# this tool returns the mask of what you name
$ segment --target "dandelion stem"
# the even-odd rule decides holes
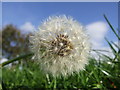
[[[13,59],[7,61],[1,64],[0,63],[0,67],[4,67],[6,65],[11,63],[22,59],[33,55],[33,53],[29,53],[29,54],[22,55]]]

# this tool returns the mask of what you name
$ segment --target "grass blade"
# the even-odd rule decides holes
[[[120,46],[119,46],[115,43],[112,41],[111,41],[114,46],[119,49],[120,49]]]
[[[13,59],[7,61],[1,64],[0,63],[0,67],[2,67],[13,62],[17,61],[22,59],[33,55],[33,53],[28,54],[22,55]]]
[[[109,45],[112,50],[115,55],[117,52],[112,45],[107,39],[106,37],[105,39]]]
[[[104,17],[107,22],[112,30],[119,40],[120,40],[120,39],[119,35],[118,35],[109,21],[105,15],[104,16]]]

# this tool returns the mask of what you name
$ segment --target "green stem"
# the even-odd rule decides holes
[[[33,53],[29,53],[29,54],[22,55],[13,59],[7,61],[1,64],[0,63],[0,67],[2,67],[13,62],[18,61],[22,59],[33,55]]]
[[[120,39],[119,35],[118,35],[109,21],[105,15],[104,16],[104,17],[107,22],[112,30],[119,40],[120,40]]]
[[[54,87],[52,88],[56,89],[56,77],[54,80]]]

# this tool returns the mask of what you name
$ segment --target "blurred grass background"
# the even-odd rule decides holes
[[[26,90],[27,88],[28,90],[34,90],[34,89],[44,88],[45,89],[46,88],[54,89],[55,88],[69,89],[70,88],[78,89],[102,89],[102,90],[108,90],[108,89],[120,89],[120,46],[118,44],[113,43],[113,41],[109,41],[109,39],[105,38],[106,41],[110,47],[114,56],[114,57],[112,57],[102,54],[102,57],[99,58],[100,59],[90,58],[88,66],[87,64],[85,70],[79,72],[79,73],[74,73],[75,74],[68,77],[54,78],[48,75],[45,75],[40,70],[39,64],[36,62],[32,60],[30,60],[31,58],[22,58],[22,60],[16,63],[12,63],[13,64],[12,67],[4,66],[4,67],[2,67],[2,88],[8,90],[14,89],[14,90]],[[116,30],[112,26],[106,16],[104,15],[104,17],[106,20],[111,29],[116,36],[117,39],[118,39],[118,43],[120,39],[119,34],[118,32],[120,31],[118,29]],[[26,44],[24,43],[24,40],[21,39],[19,41],[20,44],[23,43],[25,44],[24,46],[26,46]],[[14,54],[9,55],[9,59],[10,59],[18,55],[10,56]],[[21,49],[19,49],[20,51],[17,53],[16,54],[20,54],[22,52]],[[9,53],[12,51],[13,52],[12,49],[15,49],[15,47],[10,50],[9,50]],[[20,48],[23,47],[23,46],[19,47],[16,46],[17,48]],[[8,51],[4,51],[6,54]],[[98,52],[102,52],[102,51],[98,51]],[[21,40],[23,41],[20,43]],[[29,52],[29,50],[26,49]],[[5,50],[7,50],[6,48]],[[15,50],[14,52],[16,52]],[[26,54],[27,52],[25,52]]]

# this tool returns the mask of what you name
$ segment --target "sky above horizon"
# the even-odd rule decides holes
[[[52,2],[47,3],[41,2],[19,2],[14,3],[4,2],[2,4],[2,23],[3,27],[8,24],[12,24],[19,28],[24,33],[30,32],[38,28],[39,25],[48,17],[54,15],[59,15],[64,14],[68,16],[71,16],[85,26],[89,33],[91,37],[91,41],[93,45],[94,48],[101,49],[108,49],[107,43],[105,42],[104,37],[106,37],[110,40],[114,41],[116,44],[117,40],[107,24],[103,16],[104,13],[106,15],[113,26],[116,30],[118,27],[118,3],[116,2],[77,2],[72,3],[68,2],[63,2],[65,3],[59,2],[54,3]]]

